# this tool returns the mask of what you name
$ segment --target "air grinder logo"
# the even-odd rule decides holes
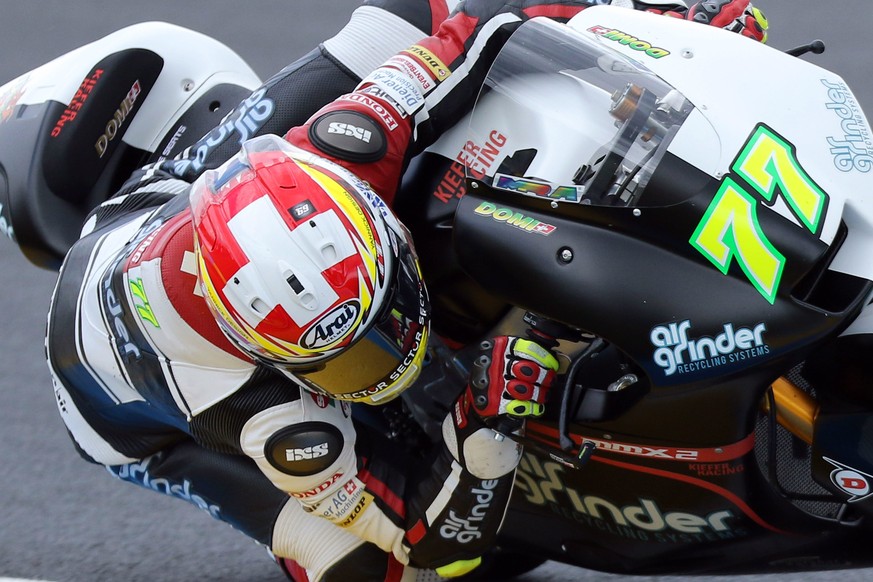
[[[873,138],[860,106],[847,85],[843,83],[833,83],[821,78],[821,82],[827,90],[828,100],[825,107],[836,115],[840,121],[841,132],[840,136],[829,136],[827,140],[835,167],[842,172],[857,171],[863,173],[870,172],[873,167]]]
[[[751,328],[744,327],[736,328],[730,323],[723,324],[722,332],[712,336],[705,336],[694,339],[689,339],[690,319],[654,327],[650,333],[650,340],[655,349],[652,360],[663,369],[666,376],[675,374],[692,373],[729,364],[742,362],[769,354],[769,346],[765,343],[763,335],[766,330],[765,323],[759,323]]]
[[[334,308],[317,321],[302,337],[301,344],[306,349],[318,349],[327,347],[345,338],[351,331],[358,320],[361,309],[358,300],[350,300]]]

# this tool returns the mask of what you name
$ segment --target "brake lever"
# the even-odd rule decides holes
[[[552,392],[561,385],[563,390],[559,413],[559,441],[560,449],[549,448],[535,440],[522,434],[515,434],[518,429],[523,427],[523,422],[514,422],[509,418],[498,418],[493,428],[496,439],[501,440],[508,437],[519,444],[533,449],[572,469],[582,469],[596,450],[596,444],[586,441],[582,442],[577,453],[572,452],[574,443],[569,436],[568,423],[571,390],[578,367],[586,360],[606,348],[606,341],[596,337],[574,361],[560,385],[552,387]],[[527,311],[522,318],[528,326],[527,337],[554,353],[559,338],[575,342],[581,342],[583,335],[580,330]]]
[[[563,390],[561,404],[559,411],[559,424],[558,428],[559,436],[559,443],[562,450],[567,451],[571,450],[574,444],[569,435],[569,412],[571,396],[574,385],[575,377],[581,365],[589,359],[603,350],[607,344],[602,338],[595,338],[589,344],[573,361],[563,379]]]
[[[575,455],[567,449],[562,450],[547,447],[536,440],[525,435],[515,433],[520,427],[518,423],[506,422],[508,419],[501,417],[490,428],[495,431],[495,439],[500,441],[509,438],[525,448],[532,449],[567,467],[578,470],[585,467],[596,449],[596,444],[589,441],[582,441],[578,451]],[[514,427],[509,429],[510,425]]]
[[[825,43],[817,38],[808,44],[799,46],[785,51],[786,54],[797,57],[801,56],[807,53],[818,54],[822,54],[825,50]]]

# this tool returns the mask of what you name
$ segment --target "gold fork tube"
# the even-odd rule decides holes
[[[812,444],[813,436],[813,426],[819,411],[817,403],[810,396],[784,377],[780,377],[771,386],[774,396],[777,422],[790,432],[808,444]],[[770,398],[764,398],[764,410],[769,412]]]

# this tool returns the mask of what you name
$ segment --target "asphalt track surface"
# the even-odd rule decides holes
[[[261,548],[227,526],[205,516],[187,504],[117,482],[98,467],[82,462],[74,451],[58,417],[43,356],[43,336],[46,308],[55,276],[31,266],[8,240],[0,240],[0,435],[0,577],[63,582],[148,581],[277,581],[283,579]],[[101,1],[91,0],[0,0],[0,85],[65,52],[132,23],[160,19],[207,33],[237,50],[263,78],[268,76],[340,28],[358,0],[189,0]],[[821,37],[829,48],[823,55],[808,58],[843,75],[869,114],[873,114],[873,60],[868,39],[873,25],[873,7],[868,0],[758,0],[772,22],[771,44],[783,50]],[[618,580],[623,578],[549,563],[518,580],[528,581]],[[866,580],[873,577],[873,570],[749,577],[755,580]],[[689,580],[675,577],[637,577],[632,580]],[[754,63],[738,63],[736,70],[724,72],[742,77],[742,69]],[[736,578],[708,577],[714,581]]]

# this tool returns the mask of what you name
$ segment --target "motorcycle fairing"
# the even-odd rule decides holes
[[[648,188],[676,191],[674,177],[680,174],[691,199],[669,208],[647,208],[638,216],[630,208],[551,203],[545,200],[508,193],[479,184],[461,200],[455,223],[455,244],[462,264],[487,290],[527,309],[598,334],[628,353],[655,386],[690,386],[739,372],[750,373],[756,368],[774,374],[802,356],[804,345],[809,346],[836,331],[847,316],[859,308],[866,284],[851,280],[829,283],[836,276],[812,267],[827,261],[829,248],[774,214],[761,215],[762,228],[787,252],[780,297],[772,305],[765,301],[739,268],[732,268],[725,277],[684,241],[691,237],[718,184],[670,156],[652,178]],[[719,363],[703,357],[699,366],[669,367],[655,355],[660,347],[678,346],[679,337],[670,342],[652,342],[653,329],[680,325],[687,321],[685,339],[718,338],[729,324],[735,332],[765,325],[762,345],[763,352],[750,357],[741,350],[724,350],[716,355],[731,360]],[[671,238],[667,233],[681,231],[685,235]],[[522,224],[533,225],[534,231],[518,227]],[[562,256],[569,251],[570,261]]]
[[[483,164],[481,155],[466,157],[470,185],[455,215],[454,241],[462,267],[486,289],[516,305],[581,328],[607,340],[628,355],[653,386],[713,387],[743,374],[760,378],[761,389],[823,339],[839,332],[860,308],[870,288],[870,282],[838,272],[831,266],[849,234],[839,221],[842,200],[852,195],[833,170],[800,159],[800,145],[827,141],[804,110],[805,133],[787,127],[786,115],[735,102],[736,115],[729,120],[718,115],[722,87],[710,86],[711,94],[695,90],[706,103],[705,110],[639,62],[615,51],[615,41],[567,30],[551,22],[535,19],[520,27],[497,57],[469,121],[468,142],[481,144],[497,133],[504,147]],[[772,190],[763,188],[757,169],[781,171]],[[715,41],[738,45],[753,44],[735,35],[715,35]],[[658,62],[679,57],[676,49],[661,58],[639,57]],[[652,16],[641,21],[649,25],[671,20]],[[686,25],[677,32],[710,28]],[[821,72],[804,68],[818,79]],[[666,72],[684,71],[675,65]]]
[[[691,455],[705,450],[671,448],[614,433],[612,444],[598,449],[585,469],[576,472],[541,454],[526,451],[518,472],[510,511],[502,528],[501,545],[523,551],[530,546],[530,539],[538,539],[537,547],[547,558],[614,573],[655,575],[673,573],[693,574],[783,572],[798,568],[828,568],[828,562],[817,563],[823,555],[835,560],[850,559],[855,566],[870,564],[869,554],[850,531],[840,530],[836,524],[810,518],[771,489],[759,468],[749,444],[755,437],[750,435],[731,450],[725,446],[722,461],[664,457],[669,454]],[[660,457],[646,456],[652,451],[660,453]]]
[[[606,7],[593,7],[574,18],[568,25],[644,67],[681,92],[717,131],[720,148],[699,142],[699,131],[680,131],[670,145],[670,151],[717,179],[729,171],[730,164],[752,131],[762,121],[793,145],[798,163],[830,197],[830,208],[817,235],[825,243],[830,245],[844,221],[849,232],[830,268],[834,270],[866,279],[873,279],[873,264],[867,258],[873,235],[873,207],[870,203],[870,193],[873,189],[873,146],[868,145],[873,132],[852,91],[839,75],[760,43],[723,30],[676,19],[666,19],[638,11],[621,11]],[[639,49],[647,43],[670,53],[662,58],[652,58]],[[778,201],[770,209],[797,223],[797,219],[786,204]],[[604,36],[603,29],[622,33]]]
[[[413,162],[403,184],[418,210],[409,213],[421,252],[451,290],[453,254],[446,248],[450,238],[476,294],[459,291],[445,309],[466,323],[480,314],[480,330],[494,323],[493,312],[481,306],[519,303],[582,327],[588,315],[626,340],[633,334],[642,364],[631,368],[641,379],[620,393],[606,390],[628,359],[614,344],[581,370],[570,393],[571,454],[587,439],[598,447],[583,470],[572,470],[549,454],[559,443],[558,390],[553,391],[545,417],[529,424],[528,437],[542,443],[542,450],[528,446],[502,533],[501,546],[585,567],[620,573],[752,573],[870,566],[869,538],[856,510],[873,496],[846,504],[849,495],[832,484],[830,459],[872,476],[864,456],[862,425],[842,422],[850,412],[869,409],[869,330],[827,343],[853,317],[871,288],[866,277],[843,273],[851,244],[848,231],[859,229],[866,179],[861,171],[840,172],[837,158],[823,149],[841,129],[838,116],[828,119],[829,84],[838,77],[792,57],[772,56],[775,68],[810,75],[786,85],[774,94],[792,96],[797,88],[807,88],[803,99],[776,98],[777,105],[768,108],[758,96],[786,79],[781,75],[761,85],[746,65],[732,63],[702,74],[700,88],[688,88],[707,63],[691,66],[682,53],[686,40],[672,24],[617,10],[591,8],[583,30],[598,24],[625,31],[635,19],[653,33],[633,32],[635,36],[672,53],[657,59],[616,36],[600,43],[674,88],[692,105],[645,186],[671,205],[616,206],[583,204],[573,173],[590,158],[573,149],[581,140],[564,134],[578,127],[586,109],[556,89],[579,84],[577,76],[561,75],[555,84],[530,84],[527,106],[512,103],[513,132],[498,123],[484,123],[471,132],[467,118]],[[779,250],[790,249],[775,302],[770,304],[735,261],[725,274],[688,242],[727,178],[752,188],[734,168],[754,136],[775,136],[769,145],[785,142],[812,184],[827,196],[821,219],[804,222],[779,191],[770,199],[752,190],[761,229]],[[726,334],[725,324],[751,333],[763,322],[768,354],[732,371],[720,366],[671,374],[689,381],[659,386],[647,376],[665,371],[653,361],[656,346],[646,341],[657,327],[662,338],[674,331],[691,341]],[[824,354],[819,362],[825,381],[816,395],[822,407],[816,433],[825,438],[814,451],[758,412],[767,385],[795,361],[834,344],[841,361]],[[757,44],[713,31],[720,42],[695,56],[722,51],[738,63],[768,64]],[[672,517],[700,532],[654,532],[630,528],[624,510],[637,517]],[[514,180],[513,188],[497,188],[480,173],[460,185],[457,166],[468,156],[493,169],[487,176]],[[476,110],[500,120],[498,108],[480,109],[501,91],[487,88]],[[700,27],[692,49],[709,42],[709,27]],[[717,89],[727,97],[719,105],[699,93]],[[684,83],[658,72],[669,60]],[[579,512],[580,500],[596,507],[601,519]],[[829,400],[833,383],[850,386],[850,391]],[[755,449],[731,452],[733,444],[750,442],[754,430]],[[820,108],[817,123],[806,125],[806,110]],[[724,88],[733,71],[744,83]],[[816,500],[796,499],[788,484]],[[528,36],[530,51],[542,45],[538,38]],[[726,511],[732,516],[722,522],[709,520]],[[615,138],[614,126],[597,148]],[[728,533],[710,527],[721,522],[731,528]],[[551,139],[545,160],[535,159]],[[802,115],[796,128],[784,121]],[[848,375],[834,377],[834,363]],[[448,223],[459,208],[454,230]],[[818,136],[797,137],[806,129]],[[433,268],[425,268],[430,287]],[[652,326],[637,324],[650,316]],[[537,168],[559,169],[553,175]],[[570,47],[577,39],[563,36]]]

